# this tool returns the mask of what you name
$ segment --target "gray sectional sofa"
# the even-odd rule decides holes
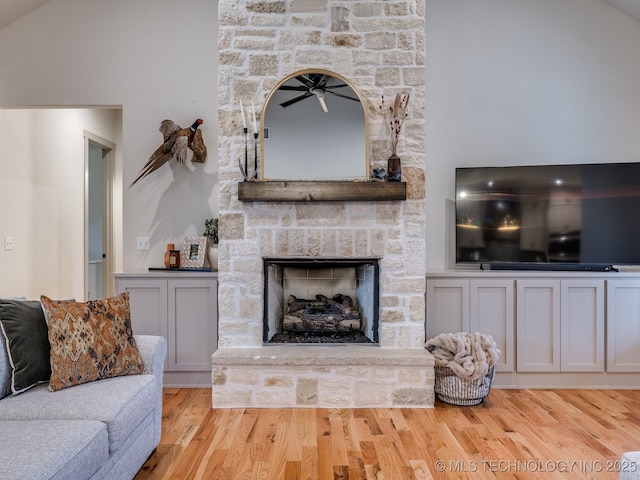
[[[163,371],[166,354],[166,342],[163,337],[149,336],[134,336],[145,367],[146,374],[115,377],[82,384],[54,392],[49,391],[46,382],[15,395],[8,395],[0,399],[0,480],[27,479],[31,480],[48,479],[132,479],[159,443],[161,432]],[[12,370],[6,350],[0,340],[0,384],[8,379],[1,373]]]
[[[631,451],[623,454],[620,461],[619,470],[619,480],[640,480],[640,451]]]

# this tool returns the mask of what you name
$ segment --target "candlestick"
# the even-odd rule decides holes
[[[243,128],[245,129],[245,134],[246,132],[246,127],[247,129],[246,123],[244,111],[243,107],[242,100],[240,100],[240,104],[242,121]]]
[[[258,154],[257,156],[258,150],[258,141],[259,135],[257,131],[254,134],[254,171],[253,178],[257,180],[258,174],[258,159],[257,161]]]
[[[258,132],[256,120],[255,107],[253,101],[252,101],[253,119],[253,132],[255,136]]]
[[[248,140],[247,136],[248,128],[245,126],[243,129],[245,141],[245,153],[244,170],[243,174],[245,181],[248,180]]]

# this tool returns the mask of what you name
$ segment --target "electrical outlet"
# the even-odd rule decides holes
[[[137,237],[137,250],[149,250],[150,248],[150,242],[149,237]]]
[[[13,237],[6,236],[4,239],[4,249],[7,250],[13,250],[14,248],[14,241]]]

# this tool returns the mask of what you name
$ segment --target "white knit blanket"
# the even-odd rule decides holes
[[[500,357],[500,351],[492,337],[486,334],[461,332],[455,333],[441,334],[427,341],[425,346],[434,356],[436,366],[448,367],[460,378],[471,380],[477,379],[487,374],[490,368],[496,364]]]

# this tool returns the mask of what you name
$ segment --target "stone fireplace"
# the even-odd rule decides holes
[[[425,107],[425,0],[348,2],[335,0],[285,0],[279,1],[219,0],[219,204],[220,208],[218,349],[212,357],[213,407],[424,407],[433,405],[433,359],[425,349],[425,157],[424,111]],[[257,112],[273,86],[285,77],[305,68],[324,68],[347,78],[367,101],[370,168],[386,167],[390,141],[383,118],[376,112],[382,95],[389,98],[399,92],[410,94],[411,103],[398,148],[406,190],[406,200],[378,198],[374,201],[317,201],[311,196],[306,200],[241,201],[237,194],[244,177],[237,166],[245,151],[239,102],[255,103]],[[372,342],[365,345],[301,345],[268,343],[270,332],[280,327],[269,326],[269,309],[284,308],[284,292],[265,293],[265,280],[271,275],[283,275],[278,284],[304,271],[298,266],[286,272],[285,260],[302,259],[306,262],[330,259],[334,266],[340,262],[363,262],[357,269],[373,262],[377,278],[377,307],[363,306],[376,312],[365,317],[363,330]],[[337,277],[319,287],[319,295],[352,294],[361,308],[357,281],[340,285],[353,290],[338,293],[326,285],[340,282]],[[315,298],[316,293],[298,286],[300,295]]]

